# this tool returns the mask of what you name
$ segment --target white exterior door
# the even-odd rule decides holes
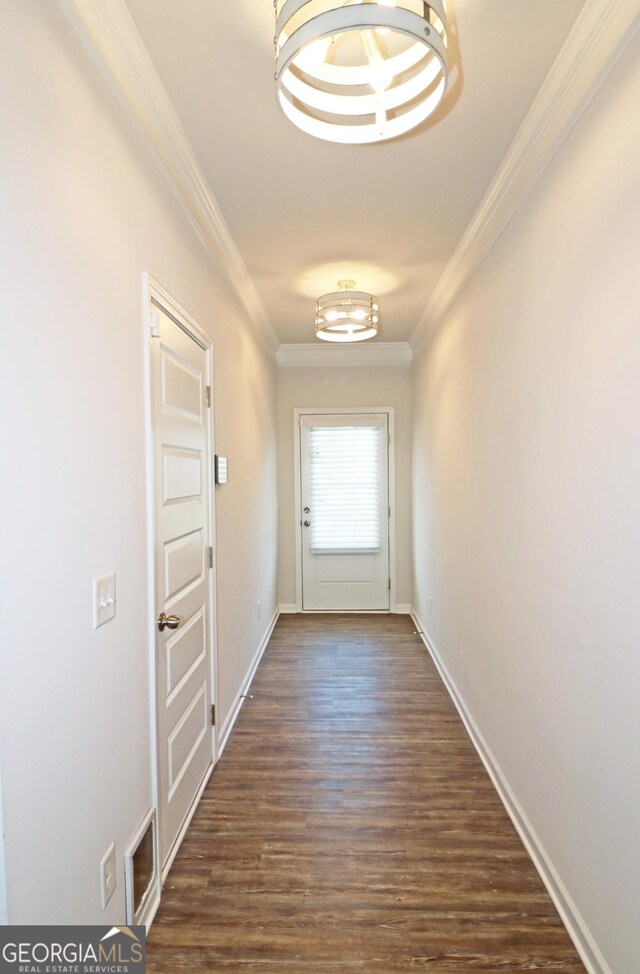
[[[345,414],[341,415],[301,415],[300,420],[300,448],[302,544],[302,606],[304,610],[388,610],[390,606],[389,559],[389,501],[388,414]]]
[[[156,670],[160,839],[161,863],[166,864],[213,759],[212,706],[212,677],[213,589],[210,568],[211,524],[211,428],[208,394],[210,354],[160,309],[157,313],[157,335],[152,340],[156,572]],[[170,618],[163,624],[162,615]]]

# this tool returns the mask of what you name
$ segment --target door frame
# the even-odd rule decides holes
[[[296,570],[296,613],[304,612],[302,594],[302,522],[300,417],[307,415],[378,415],[383,414],[387,416],[389,439],[387,448],[389,504],[390,509],[389,526],[389,574],[390,580],[389,613],[397,613],[396,588],[396,501],[395,476],[395,410],[393,406],[373,407],[359,407],[295,407],[293,411],[294,469],[295,560]],[[323,610],[328,612],[341,610]],[[382,612],[386,610],[375,610]]]
[[[160,900],[162,885],[169,871],[218,758],[218,744],[217,723],[211,726],[212,742],[212,760],[164,865],[160,857],[161,812],[159,769],[159,750],[160,746],[158,716],[156,632],[156,620],[159,608],[156,570],[157,566],[155,505],[156,499],[154,414],[153,409],[153,312],[160,308],[205,351],[207,363],[207,384],[212,390],[212,399],[207,418],[207,432],[209,447],[207,478],[209,489],[209,545],[214,551],[213,568],[209,572],[209,604],[211,612],[211,667],[209,675],[211,682],[211,700],[215,708],[215,713],[219,715],[217,632],[217,567],[214,456],[214,345],[212,339],[182,307],[148,272],[143,279],[143,327],[145,354],[145,367],[147,503],[148,621],[148,652],[150,685],[151,794],[152,806],[156,810],[157,824],[155,832],[158,892],[150,922]]]

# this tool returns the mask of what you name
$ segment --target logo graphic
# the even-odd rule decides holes
[[[146,931],[144,926],[47,926],[0,926],[0,974],[146,974]]]
[[[130,927],[113,927],[102,937],[101,942],[105,941],[119,933],[123,934],[135,941],[139,943],[140,941]]]

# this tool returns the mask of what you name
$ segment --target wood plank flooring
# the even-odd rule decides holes
[[[162,905],[149,937],[149,974],[184,972],[268,972],[280,974],[396,974],[420,971],[466,974],[533,970],[585,974],[583,966],[478,757],[410,619],[401,616],[313,615],[280,618],[224,755],[215,770],[166,884]]]

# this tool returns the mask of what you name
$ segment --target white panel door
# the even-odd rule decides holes
[[[342,415],[304,415],[300,417],[302,544],[302,602],[304,610],[389,610],[389,574],[388,416],[384,414],[346,414]]]
[[[161,861],[166,863],[213,758],[212,709],[212,652],[213,602],[209,560],[210,534],[210,443],[207,392],[209,363],[207,352],[163,311],[158,312],[158,335],[152,339],[156,549],[156,665]],[[170,618],[163,626],[161,613]]]

